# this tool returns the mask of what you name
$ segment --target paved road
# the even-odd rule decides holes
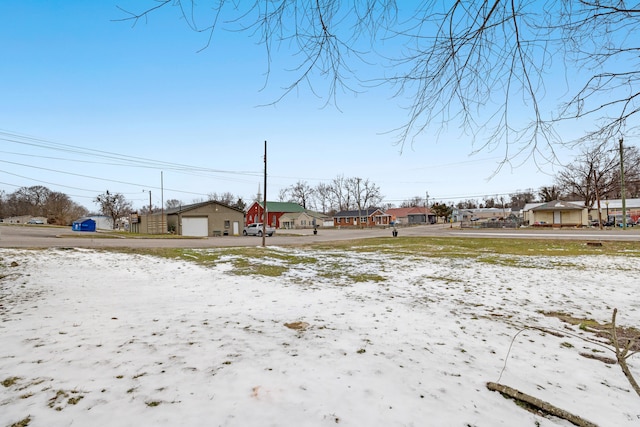
[[[0,247],[9,248],[83,247],[91,248],[124,247],[143,248],[160,247],[193,248],[259,246],[263,243],[261,237],[230,236],[202,238],[182,238],[178,239],[162,238],[135,238],[111,238],[100,232],[74,232],[69,228],[46,226],[0,224]],[[482,229],[463,229],[440,225],[398,228],[399,236],[428,236],[526,238],[605,241],[614,240],[640,241],[640,227],[625,230],[617,229],[603,230],[595,229],[498,229],[494,230]],[[384,237],[393,238],[390,229],[367,229],[363,230],[335,229],[320,229],[315,236],[311,230],[279,230],[274,236],[266,238],[266,245],[274,246],[300,245],[333,241],[340,241],[376,237]]]

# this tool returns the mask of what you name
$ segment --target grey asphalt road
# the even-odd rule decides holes
[[[120,238],[106,237],[106,233],[96,232],[73,232],[70,227],[66,228],[50,226],[0,224],[0,248],[39,248],[62,247],[111,248],[118,247],[141,248],[160,248],[164,247],[189,248],[260,246],[263,242],[261,237],[230,236],[201,238],[139,238],[132,234],[130,238]],[[613,240],[640,241],[640,227],[625,230],[617,229],[600,230],[596,228],[580,229],[462,229],[441,224],[433,225],[398,228],[399,236],[436,236],[502,238],[523,238],[602,241]],[[267,246],[303,245],[324,242],[351,240],[376,237],[387,237],[392,239],[392,229],[320,229],[315,236],[311,230],[279,230],[274,236],[265,238]]]

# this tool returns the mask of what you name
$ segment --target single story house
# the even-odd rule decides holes
[[[476,220],[496,220],[508,218],[512,213],[511,208],[493,207],[495,208],[481,208],[467,209],[471,214],[471,219]]]
[[[347,210],[336,213],[333,217],[335,227],[363,227],[386,226],[391,225],[391,216],[378,208],[367,208],[369,209],[355,210]]]
[[[391,216],[391,223],[397,225],[432,224],[436,223],[436,215],[427,208],[415,206],[416,207],[400,208],[391,208],[384,211]]]
[[[318,227],[323,227],[326,216],[327,215],[309,210],[306,210],[302,212],[298,212],[284,213],[279,219],[280,227],[286,229],[300,229]]]
[[[27,224],[30,220],[34,218],[33,216],[29,215],[22,215],[18,216],[15,216],[3,218],[2,222],[10,224]]]
[[[149,215],[142,215],[132,214],[130,220],[130,231],[136,233],[160,234],[169,233],[174,233],[178,235],[200,237],[230,235],[240,235],[244,222],[244,210],[216,201],[209,201],[168,209],[163,212]]]
[[[277,228],[281,228],[282,226],[280,219],[283,215],[293,213],[301,213],[305,212],[305,208],[296,203],[288,202],[271,202],[267,201],[267,205],[268,225]],[[264,213],[263,202],[255,202],[247,209],[246,216],[246,225],[264,222]]]
[[[559,227],[579,227],[589,225],[589,219],[588,210],[582,202],[570,202],[559,200],[555,200],[547,203],[527,203],[523,209],[524,220],[525,224],[532,226]]]

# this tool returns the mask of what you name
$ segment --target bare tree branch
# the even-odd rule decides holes
[[[190,0],[148,0],[149,4],[141,13],[123,9],[123,20],[137,23],[159,13],[174,10],[191,30],[209,33],[204,49],[212,43],[215,31],[222,29],[247,33],[264,47],[266,55],[265,88],[268,84],[281,51],[293,53],[293,66],[287,53],[282,58],[286,65],[279,67],[293,76],[269,106],[304,88],[323,100],[323,106],[338,105],[340,93],[357,94],[374,86],[387,85],[394,89],[396,102],[405,103],[407,120],[396,128],[398,145],[412,144],[426,138],[439,138],[451,129],[459,129],[460,137],[469,140],[473,151],[501,149],[504,155],[502,166],[516,167],[523,161],[553,162],[558,144],[582,144],[635,131],[640,104],[640,46],[636,35],[640,33],[640,8],[625,1],[547,0],[542,6],[535,0],[456,0],[452,2],[425,0],[410,7],[404,4],[399,9],[394,0],[292,0],[243,2],[219,0],[205,0],[201,3]],[[588,124],[584,135],[567,137],[557,129],[565,123]],[[566,75],[564,93],[559,93],[558,74]]]

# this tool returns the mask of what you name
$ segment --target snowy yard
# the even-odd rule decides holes
[[[262,261],[283,269],[281,275],[236,274],[231,254],[206,267],[189,261],[79,249],[35,251],[0,249],[0,425],[59,426],[470,426],[569,426],[567,421],[535,415],[486,387],[486,382],[500,382],[541,399],[601,426],[640,426],[640,401],[618,366],[583,357],[580,353],[616,358],[610,350],[581,338],[598,339],[592,334],[542,312],[561,312],[602,323],[610,321],[613,307],[619,308],[618,325],[640,327],[640,258],[594,256],[568,257],[506,257],[492,263],[462,257],[449,259],[352,252],[270,248],[303,261],[298,263],[267,257]],[[632,372],[640,379],[640,354],[628,359]],[[555,333],[529,329],[524,326],[545,328]]]

